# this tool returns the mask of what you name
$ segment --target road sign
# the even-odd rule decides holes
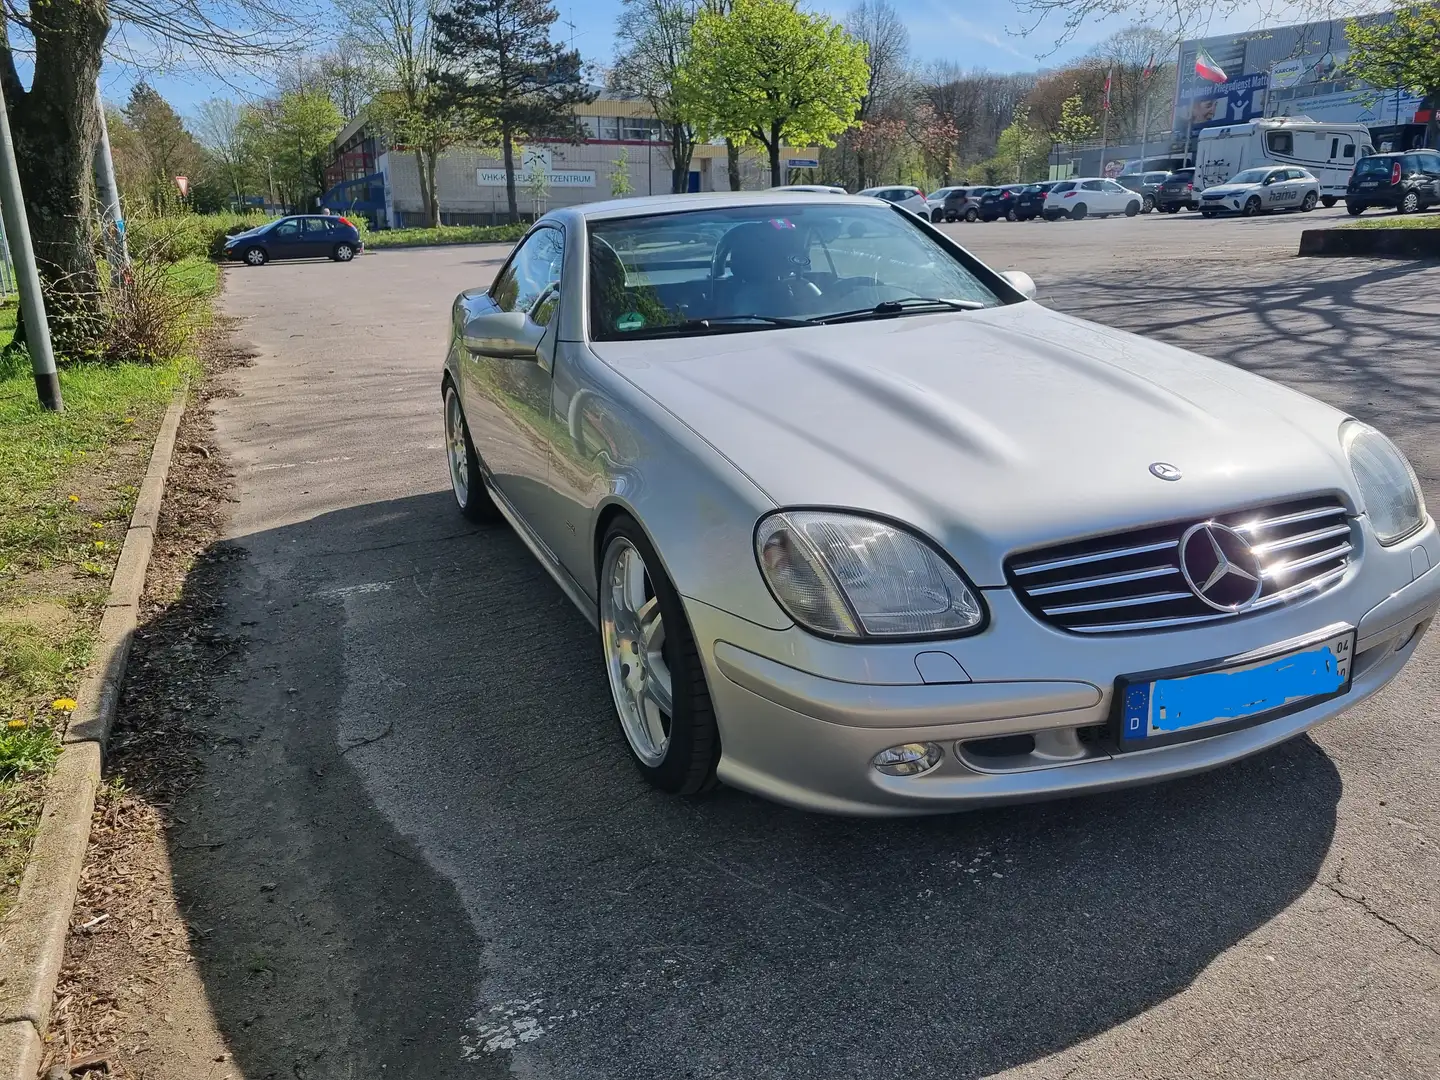
[[[792,169],[819,168],[819,163],[818,159],[804,158],[793,158],[786,161],[787,168]]]

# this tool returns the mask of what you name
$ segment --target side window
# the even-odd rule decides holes
[[[298,221],[286,221],[277,226],[275,230],[275,235],[278,239],[287,240],[292,240],[297,238],[300,231]]]
[[[490,295],[502,311],[524,311],[531,307],[548,286],[559,281],[563,259],[564,241],[561,230],[549,226],[537,230],[524,240],[490,290]]]
[[[1340,141],[1338,137],[1332,138],[1329,157],[1332,160],[1338,157]]]
[[[1130,191],[1122,185],[1114,181],[1107,180],[1103,182],[1102,186],[1103,190],[1113,193],[1119,193],[1123,194]]]
[[[304,219],[304,231],[306,239],[322,239],[334,230],[334,222],[327,218],[316,217]]]
[[[1356,150],[1354,144],[1347,144],[1343,149],[1343,157],[1347,159],[1354,159]]]
[[[1289,131],[1272,131],[1267,133],[1267,146],[1270,153],[1289,155],[1293,154],[1293,133]]]
[[[1083,182],[1080,186],[1080,190],[1089,191],[1099,191],[1103,190],[1103,185],[1101,181],[1095,180]]]

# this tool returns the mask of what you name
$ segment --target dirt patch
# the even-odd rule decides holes
[[[147,579],[140,620],[107,763],[106,784],[100,793],[47,1039],[45,1066],[64,1065],[77,1075],[217,1080],[239,1075],[213,1019],[192,948],[206,928],[189,925],[176,900],[167,832],[177,824],[173,806],[199,776],[198,750],[204,738],[204,716],[214,708],[208,693],[208,671],[237,645],[214,632],[219,583],[228,555],[218,541],[231,499],[232,478],[213,441],[209,401],[232,393],[227,374],[249,358],[229,342],[229,326],[217,323],[201,351],[205,374],[192,385],[190,404],[181,423]]]

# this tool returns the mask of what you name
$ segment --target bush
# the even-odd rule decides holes
[[[188,351],[196,330],[210,310],[204,301],[214,290],[216,269],[202,256],[168,264],[136,259],[122,281],[104,286],[102,304],[106,319],[101,351],[108,362],[154,363],[179,357]]]
[[[206,215],[192,214],[134,218],[127,223],[127,234],[132,257],[149,262],[174,263],[193,258],[219,258],[223,253],[224,241],[228,236],[263,224],[271,218],[261,213],[219,213]]]
[[[492,226],[441,226],[433,228],[414,228],[394,229],[370,233],[366,239],[366,246],[370,248],[481,243],[514,242],[524,235],[530,226],[523,223]]]

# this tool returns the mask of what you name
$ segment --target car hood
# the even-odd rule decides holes
[[[228,244],[238,240],[254,238],[268,231],[269,225],[254,228],[235,234],[227,236],[226,243]]]
[[[1209,516],[1302,494],[1336,491],[1353,508],[1352,483],[1336,433],[1344,415],[1306,396],[1233,367],[1170,346],[1050,311],[1032,302],[970,312],[904,317],[873,322],[690,338],[592,344],[599,358],[694,430],[781,506],[851,507],[904,521],[940,541],[981,586],[1004,584],[1003,561],[1011,551],[1152,523]],[[1178,482],[1159,479],[1149,469],[1156,462],[1173,464],[1184,474]]]
[[[1204,189],[1203,194],[1212,195],[1237,195],[1261,190],[1262,184],[1223,184]]]

